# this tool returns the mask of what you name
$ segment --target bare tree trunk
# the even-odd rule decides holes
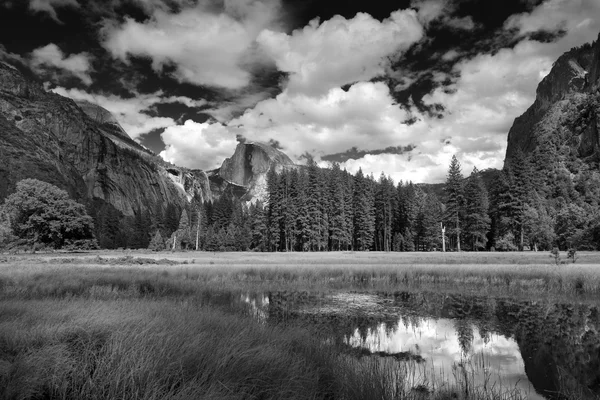
[[[198,251],[199,245],[199,236],[201,220],[201,215],[199,211],[198,212],[197,230],[196,235],[196,243],[195,250]]]
[[[456,220],[456,228],[457,246],[457,251],[459,252],[461,251],[460,246],[460,235],[459,222],[458,215],[457,213]]]
[[[444,227],[442,222],[440,222],[441,231],[442,235],[442,251],[444,252],[446,251],[445,240],[445,227]]]
[[[523,225],[521,222],[520,229],[520,240],[519,251],[523,251],[524,247],[524,230]]]

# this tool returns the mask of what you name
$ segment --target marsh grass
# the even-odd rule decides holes
[[[84,299],[48,300],[5,301],[0,306],[0,398],[5,399],[330,399],[363,399],[476,398],[519,399],[519,393],[497,391],[487,397],[464,396],[465,390],[460,387],[447,388],[438,392],[409,386],[410,365],[387,358],[369,357],[357,358],[345,355],[304,329],[259,324],[251,319],[208,308],[200,308],[169,301],[114,300],[104,301]]]
[[[588,264],[555,265],[551,264],[406,264],[304,264],[300,263],[256,265],[249,259],[245,264],[241,254],[234,259],[227,255],[217,264],[193,264],[182,264],[183,260],[156,259],[162,263],[144,263],[148,258],[127,257],[127,264],[120,265],[109,262],[106,256],[99,265],[93,262],[99,257],[83,258],[81,263],[70,261],[64,264],[53,261],[49,263],[37,262],[35,258],[16,258],[0,265],[0,295],[18,294],[31,298],[82,296],[94,298],[151,297],[188,297],[208,292],[240,290],[262,292],[277,290],[304,291],[346,291],[351,290],[367,292],[420,291],[440,291],[473,295],[506,296],[528,299],[551,298],[558,301],[596,301],[600,295],[600,265]],[[298,255],[298,260],[304,260],[304,255]]]
[[[579,265],[566,269],[544,265],[401,264],[314,263],[302,258],[296,263],[256,265],[256,259],[244,260],[242,255],[224,255],[220,262],[194,254],[195,263],[185,265],[181,257],[165,261],[163,255],[154,257],[157,263],[128,258],[125,264],[83,256],[81,261],[60,262],[54,254],[51,258],[21,257],[7,258],[0,266],[0,398],[7,399],[319,399],[519,399],[526,397],[513,388],[477,387],[468,378],[449,384],[414,379],[419,370],[418,364],[375,355],[356,357],[337,348],[304,326],[262,324],[252,317],[252,311],[232,298],[244,291],[358,291],[439,290],[489,294],[496,293],[527,296],[543,294],[581,299],[599,293],[600,275],[594,265]]]

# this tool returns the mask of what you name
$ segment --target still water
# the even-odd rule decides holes
[[[561,304],[426,293],[361,294],[357,293],[330,294],[277,292],[254,294],[244,293],[234,298],[234,302],[244,304],[257,319],[266,323],[290,322],[313,326],[333,341],[342,346],[348,346],[379,357],[391,357],[417,364],[411,385],[433,387],[440,382],[455,383],[466,378],[477,387],[491,387],[516,388],[531,399],[600,399],[600,314],[597,307],[584,304]]]

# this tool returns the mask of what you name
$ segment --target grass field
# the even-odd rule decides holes
[[[176,296],[181,291],[183,296],[203,288],[210,290],[306,290],[321,291],[344,290],[379,291],[415,290],[440,290],[448,292],[529,298],[549,297],[572,301],[595,300],[600,297],[600,253],[582,253],[576,263],[556,265],[548,253],[334,253],[212,253],[196,252],[174,253],[112,252],[96,252],[79,254],[66,253],[7,256],[0,257],[0,286],[6,291],[25,291],[31,296],[59,295],[66,293],[80,294],[93,287],[116,287],[145,285],[146,289]]]
[[[0,398],[5,399],[418,399],[516,399],[524,397],[511,388],[474,388],[467,380],[458,387],[423,387],[413,385],[410,378],[414,372],[409,365],[368,357],[357,359],[334,348],[305,328],[265,325],[215,302],[209,307],[205,300],[233,290],[275,290],[368,291],[429,290],[564,299],[572,301],[597,301],[600,293],[600,254],[584,253],[576,264],[555,265],[546,253],[503,254],[499,253],[313,253],[307,254],[94,252],[78,254],[65,253],[0,255]]]

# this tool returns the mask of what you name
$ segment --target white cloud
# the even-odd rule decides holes
[[[379,75],[383,75],[388,64],[387,57],[396,56],[400,52],[421,39],[423,31],[413,9],[393,12],[390,17],[381,22],[364,13],[359,13],[352,19],[348,20],[340,16],[336,16],[320,24],[318,20],[311,21],[309,25],[288,35],[283,33],[264,30],[257,39],[262,49],[275,60],[278,69],[292,74],[286,88],[292,92],[301,92],[313,94],[321,94],[332,88],[359,81],[368,80]]]
[[[45,46],[36,49],[31,53],[29,63],[33,70],[37,72],[44,72],[47,67],[52,67],[67,72],[80,79],[85,85],[90,85],[92,82],[90,75],[91,68],[90,61],[91,56],[87,53],[73,54],[66,57],[57,45],[51,43]]]
[[[113,95],[108,95],[90,94],[84,91],[76,89],[67,89],[60,87],[51,90],[63,96],[71,98],[75,100],[85,100],[99,105],[112,113],[123,128],[133,139],[139,139],[139,137],[152,131],[153,130],[175,126],[176,122],[171,118],[150,116],[146,112],[152,109],[156,104],[167,103],[180,103],[192,107],[198,107],[206,104],[206,100],[195,100],[181,96],[164,97],[161,91],[153,94],[137,94],[132,98],[126,99]]]
[[[173,129],[165,140],[170,142],[169,153],[165,151],[164,156],[200,168],[197,154],[202,154],[204,168],[213,168],[233,151],[235,134],[240,134],[250,139],[265,141],[272,139],[279,141],[286,153],[296,160],[307,150],[318,158],[323,155],[342,152],[354,146],[367,151],[393,146],[417,145],[413,151],[399,155],[390,154],[368,155],[358,160],[349,160],[341,165],[354,173],[360,168],[366,173],[378,177],[382,170],[396,181],[439,182],[444,181],[452,155],[457,154],[462,164],[463,174],[468,175],[474,166],[480,169],[502,167],[506,147],[507,133],[515,118],[520,115],[534,102],[536,86],[550,70],[554,61],[570,47],[594,40],[600,29],[600,18],[594,5],[588,2],[579,12],[567,2],[550,1],[527,13],[511,19],[506,28],[521,27],[525,39],[528,29],[541,29],[544,18],[563,20],[553,16],[556,10],[548,7],[549,3],[562,7],[562,15],[570,20],[562,28],[567,30],[566,35],[554,43],[542,43],[524,39],[514,47],[502,49],[492,54],[483,54],[457,63],[452,74],[459,76],[451,87],[439,88],[422,100],[427,104],[442,104],[446,111],[442,120],[419,113],[414,106],[404,111],[395,103],[384,83],[358,82],[345,91],[336,86],[354,80],[369,79],[382,65],[377,63],[363,63],[366,72],[351,67],[346,70],[339,69],[340,78],[334,74],[338,64],[361,65],[363,53],[344,59],[348,49],[343,46],[332,64],[322,66],[330,61],[328,54],[319,55],[320,48],[329,49],[336,40],[334,34],[329,41],[316,41],[319,31],[335,24],[314,24],[290,35],[266,33],[258,41],[271,40],[269,51],[280,69],[292,73],[288,86],[275,98],[264,100],[224,126],[219,123],[191,124],[180,141],[176,138],[184,129]],[[346,20],[336,16],[337,24],[349,28],[341,36],[349,40],[353,38],[350,26],[365,17]],[[214,157],[208,152],[203,152],[203,146],[218,149],[219,155]],[[409,81],[415,78],[401,71],[394,77]],[[458,54],[451,51],[441,56],[446,59],[455,59]],[[410,126],[401,122],[415,116],[418,120]],[[384,23],[375,22],[373,26],[381,27]],[[214,141],[210,144],[205,144],[209,137]],[[435,79],[445,79],[443,73]]]
[[[449,1],[445,0],[413,0],[410,6],[418,10],[418,19],[424,24],[422,25],[428,26],[432,21],[436,20],[446,14],[450,11],[450,5]]]
[[[450,26],[452,28],[459,30],[465,30],[469,31],[474,30],[477,26],[471,16],[468,16],[460,18],[448,18],[444,20],[446,25]]]
[[[330,89],[325,95],[315,97],[300,93],[292,93],[286,90],[275,98],[259,102],[257,106],[229,123],[233,132],[241,134],[249,139],[265,141],[272,139],[278,140],[290,156],[297,159],[307,151],[318,156],[345,150],[353,146],[366,150],[370,150],[393,145],[407,145],[413,138],[407,136],[406,126],[399,123],[409,117],[407,112],[394,105],[387,86],[382,83],[361,82],[352,86],[347,92],[339,88]]]
[[[62,23],[58,17],[55,7],[65,7],[63,6],[80,7],[76,0],[29,0],[29,9],[36,12],[41,12],[46,13],[53,19],[58,23]]]
[[[180,13],[173,14],[161,9],[155,9],[150,20],[141,23],[128,18],[121,26],[111,23],[104,27],[105,38],[104,45],[114,56],[126,62],[130,56],[149,57],[155,71],[161,71],[165,65],[175,65],[174,75],[178,80],[199,85],[214,86],[232,89],[239,89],[249,84],[251,77],[250,71],[263,63],[262,58],[255,46],[255,39],[261,30],[275,24],[279,13],[279,0],[245,0],[239,2],[225,1],[225,10],[221,13],[210,12],[201,3],[193,7],[183,8]]]
[[[437,21],[454,29],[461,30],[466,30],[470,31],[476,29],[477,25],[474,21],[471,16],[460,17],[451,17],[456,8],[456,4],[449,0],[413,0],[410,6],[418,10],[418,20],[427,28],[432,22]]]
[[[235,116],[255,106],[257,103],[270,97],[268,93],[264,92],[259,92],[255,93],[251,93],[237,96],[234,101],[228,102],[221,102],[215,107],[209,109],[203,110],[203,113],[210,115],[218,121],[224,123],[230,120]]]
[[[505,29],[516,28],[521,35],[542,30],[551,32],[562,29],[567,31],[567,35],[557,42],[554,48],[557,56],[573,47],[596,39],[600,30],[600,2],[596,0],[547,0],[529,13],[523,13],[510,17],[505,24]]]
[[[227,128],[219,123],[212,124],[208,123],[197,123],[188,119],[183,125],[168,127],[161,135],[166,147],[160,154],[165,160],[184,167],[207,170],[219,167],[224,159],[231,156],[235,149],[237,142],[235,138]]]

